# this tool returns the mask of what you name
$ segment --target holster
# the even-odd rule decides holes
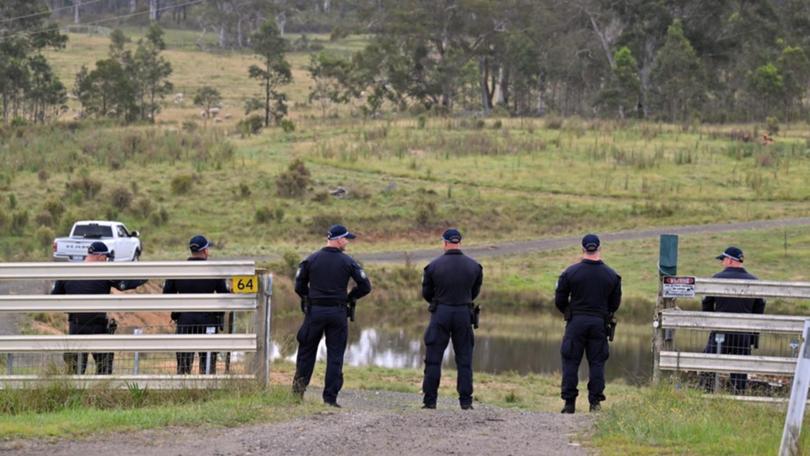
[[[617,325],[617,321],[614,315],[611,313],[605,321],[607,336],[609,342],[613,342],[615,334],[615,330]]]
[[[347,304],[346,310],[349,321],[353,322],[355,321],[356,301],[355,299],[350,299]]]
[[[116,320],[111,318],[108,322],[107,329],[108,334],[115,334],[118,328],[118,325]]]
[[[480,309],[481,311],[480,306],[473,303],[474,304],[470,304],[471,322],[472,325],[474,329],[478,329],[479,325]]]
[[[310,306],[308,297],[302,297],[300,303],[301,310],[303,314],[308,315],[310,311]]]
[[[433,313],[436,311],[437,307],[437,303],[435,302],[431,302],[428,307],[428,311],[431,313]]]

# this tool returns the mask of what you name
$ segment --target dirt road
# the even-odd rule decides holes
[[[80,441],[13,441],[0,444],[0,454],[61,456],[81,454],[107,454],[119,456],[166,455],[309,455],[326,454],[338,456],[471,455],[586,455],[587,451],[576,441],[582,439],[593,418],[587,414],[566,415],[508,410],[476,404],[474,411],[461,411],[455,401],[448,399],[441,401],[437,410],[419,410],[420,397],[414,394],[370,391],[346,391],[338,398],[344,408],[282,423],[249,426],[229,429],[203,429],[181,428],[103,435]],[[314,390],[309,400],[316,400],[319,393]]]
[[[810,217],[703,225],[692,225],[672,227],[665,227],[623,231],[611,233],[599,233],[602,242],[635,240],[655,238],[663,234],[676,234],[680,235],[697,234],[707,234],[751,230],[758,230],[787,227],[810,225]],[[581,236],[569,236],[569,237],[506,242],[482,246],[465,247],[465,252],[476,258],[503,256],[523,254],[534,252],[555,250],[570,247],[576,247],[580,241]],[[379,263],[420,262],[429,260],[437,256],[437,249],[426,249],[407,252],[384,252],[363,254],[359,253],[352,256],[365,263]]]

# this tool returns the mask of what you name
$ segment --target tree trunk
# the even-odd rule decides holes
[[[81,0],[74,0],[74,24],[80,24],[80,14]]]
[[[159,20],[159,0],[149,0],[149,19],[153,22]]]
[[[225,28],[224,24],[220,24],[218,41],[219,43],[219,47],[223,49],[226,48],[226,37]]]
[[[488,86],[489,74],[489,65],[486,57],[479,57],[480,90],[481,96],[481,102],[484,113],[488,114],[492,108],[492,100]]]
[[[137,0],[129,0],[129,13],[135,13],[137,9]]]
[[[277,15],[276,15],[275,19],[280,35],[283,37],[285,33],[286,20],[286,12],[282,11],[282,12]]]
[[[265,127],[269,127],[270,111],[270,95],[271,91],[270,88],[270,81],[269,77],[271,70],[269,62],[266,67],[268,77],[265,81]]]

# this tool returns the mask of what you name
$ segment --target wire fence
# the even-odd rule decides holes
[[[679,328],[666,331],[666,336],[672,345],[672,351],[678,352],[749,356],[754,357],[775,357],[796,359],[801,342],[800,335],[770,333],[718,331]],[[688,371],[675,373],[679,382],[687,386],[700,389],[708,393],[727,393],[743,396],[787,397],[790,393],[792,376],[737,372]]]

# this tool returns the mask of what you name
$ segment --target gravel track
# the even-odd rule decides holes
[[[344,391],[339,397],[343,409],[327,411],[281,423],[245,426],[236,428],[178,428],[99,435],[78,441],[11,441],[0,444],[0,454],[60,456],[82,454],[108,454],[118,456],[168,455],[310,455],[325,454],[339,456],[377,455],[381,456],[482,454],[487,455],[585,455],[589,452],[577,443],[577,439],[590,428],[592,417],[588,415],[563,415],[550,413],[509,410],[477,404],[474,411],[461,411],[456,401],[448,399],[440,400],[438,410],[419,410],[420,396],[414,394],[376,391]],[[308,400],[318,400],[319,390],[308,394]]]

